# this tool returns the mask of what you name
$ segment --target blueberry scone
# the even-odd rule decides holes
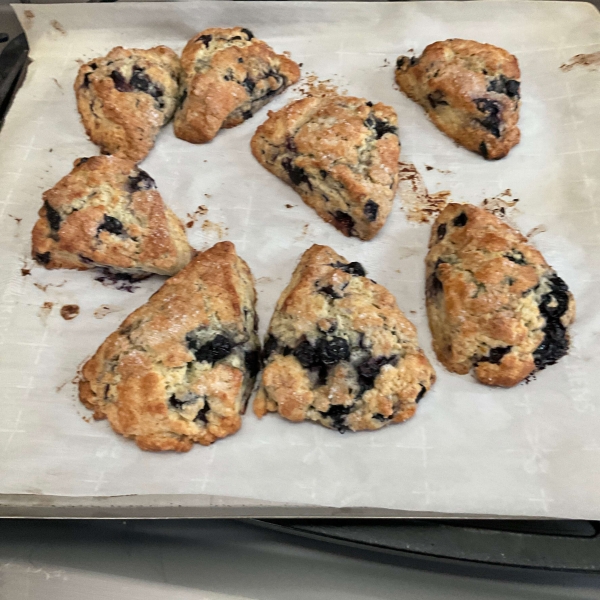
[[[161,127],[171,119],[177,106],[180,71],[179,57],[171,50],[163,45],[147,50],[117,47],[110,51],[107,56],[95,59],[80,67],[74,86],[78,108],[86,131],[92,142],[99,146],[103,154],[110,154],[139,162],[150,152]]]
[[[575,317],[575,302],[567,286],[526,238],[494,215],[481,208],[459,204],[449,204],[438,217],[433,226],[426,261],[426,302],[434,349],[440,361],[452,372],[466,374],[473,368],[476,379],[485,384],[506,387],[514,386],[534,372],[554,363],[567,353],[569,345],[568,327]]]
[[[269,119],[258,128],[251,142],[252,154],[265,168],[290,185],[319,216],[347,236],[356,236],[363,240],[372,239],[385,223],[391,209],[398,182],[398,161],[400,153],[396,114],[392,108],[380,103],[374,104],[364,99],[336,95],[319,97],[309,97],[292,103],[277,112],[269,112]]]
[[[300,72],[298,65],[286,56],[277,54],[264,42],[254,37],[248,29],[236,27],[230,29],[212,28],[201,32],[189,41],[183,51],[181,59],[183,78],[180,105],[175,115],[174,128],[177,137],[192,143],[205,143],[211,141],[221,128],[230,128],[241,124],[288,87],[299,80]]]
[[[450,137],[468,149],[478,153],[487,159],[498,159],[504,157],[520,141],[520,132],[517,125],[519,116],[520,94],[520,72],[517,59],[507,51],[492,45],[460,39],[452,39],[429,44],[419,58],[402,56],[397,59],[396,82],[405,94],[424,108],[435,125]]]
[[[208,445],[237,431],[256,377],[260,360],[253,277],[246,263],[238,257],[232,242],[221,242],[196,256],[185,269],[170,279],[141,307],[132,313],[100,347],[96,353],[83,367],[79,390],[81,402],[94,412],[94,419],[107,418],[116,432],[135,441],[143,450],[164,450],[187,451],[196,443]]]
[[[348,262],[329,247],[315,245],[305,252],[293,274],[291,281],[280,297],[270,324],[264,348],[264,369],[261,386],[254,402],[254,411],[260,417],[270,411],[292,421],[311,420],[341,432],[378,429],[390,423],[402,422],[414,415],[418,403],[434,382],[434,370],[418,345],[416,331],[398,307],[391,293],[365,276],[364,268],[357,262]]]
[[[54,187],[43,194],[43,204],[32,234],[32,253],[37,262],[49,269],[64,268],[85,270],[97,267],[105,267],[114,272],[139,277],[151,274],[174,275],[190,261],[193,251],[188,242],[183,225],[176,216],[164,203],[152,178],[132,161],[111,156],[97,156],[77,160],[71,173],[61,179]]]

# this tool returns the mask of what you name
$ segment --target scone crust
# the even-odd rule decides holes
[[[300,70],[297,64],[285,55],[275,53],[269,45],[255,37],[244,27],[224,28],[212,28],[202,31],[189,40],[182,53],[181,61],[183,70],[183,77],[181,89],[181,104],[175,116],[174,129],[176,137],[194,143],[205,143],[211,141],[221,128],[230,128],[242,123],[289,86],[297,82],[300,76]]]
[[[474,375],[480,382],[490,385],[508,387],[516,385],[535,371],[554,363],[567,352],[569,341],[567,327],[575,317],[575,302],[565,283],[546,262],[540,252],[531,245],[524,236],[494,215],[479,207],[450,203],[441,213],[433,225],[426,262],[426,303],[434,350],[438,358],[450,371],[464,375],[474,368]]]
[[[330,95],[319,97],[310,97],[293,102],[276,112],[270,111],[268,120],[259,126],[251,141],[252,154],[265,168],[290,185],[319,216],[347,236],[356,236],[363,240],[372,239],[385,223],[390,213],[398,182],[398,161],[400,153],[396,113],[392,108],[381,103],[374,104],[362,98]]]
[[[196,443],[206,445],[238,431],[248,397],[252,389],[257,369],[259,346],[256,330],[255,294],[253,277],[246,263],[237,256],[232,242],[221,242],[195,257],[185,269],[170,279],[141,307],[128,316],[116,332],[109,336],[83,368],[79,387],[80,401],[94,413],[94,419],[107,418],[116,432],[135,441],[143,450],[164,450],[187,451]]]
[[[388,424],[405,421],[415,413],[418,402],[435,381],[434,370],[418,345],[415,328],[398,307],[392,294],[366,277],[360,263],[350,263],[327,246],[314,245],[304,253],[288,285],[280,297],[270,324],[264,348],[265,364],[260,387],[254,403],[254,412],[260,417],[269,412],[275,412],[292,421],[313,421],[340,431],[376,430]]]
[[[471,151],[479,153],[486,159],[498,159],[503,157],[521,140],[518,125],[520,98],[520,72],[517,59],[506,50],[492,45],[461,39],[452,39],[429,44],[418,59],[402,56],[397,59],[396,82],[405,94],[423,107],[435,125],[450,137]]]
[[[108,267],[115,271],[135,274],[154,273],[173,276],[190,261],[193,251],[188,242],[183,225],[172,211],[164,204],[153,179],[132,161],[111,156],[96,156],[76,160],[72,171],[43,195],[43,205],[32,233],[32,255],[41,264],[50,269],[63,268],[84,270],[96,267]]]
[[[99,146],[103,154],[109,154],[139,162],[146,157],[153,146],[159,131],[173,116],[178,102],[179,82],[181,68],[178,56],[168,47],[158,46],[147,50],[118,47],[111,50],[107,56],[94,59],[80,68],[74,86],[78,109],[87,134],[93,142]]]

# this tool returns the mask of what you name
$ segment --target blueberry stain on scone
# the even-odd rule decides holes
[[[313,421],[341,432],[379,429],[387,424],[405,421],[415,413],[417,404],[435,381],[434,371],[418,344],[415,328],[402,313],[389,291],[367,278],[364,268],[357,262],[348,262],[328,247],[315,245],[305,252],[293,274],[291,281],[280,297],[270,323],[264,345],[262,381],[254,404],[254,411],[260,418],[268,412],[277,412],[283,417],[292,421]]]
[[[205,30],[190,40],[183,51],[181,59],[183,73],[180,103],[174,119],[175,136],[193,143],[205,143],[211,141],[221,128],[228,128],[236,126],[251,118],[260,109],[288,87],[298,81],[300,74],[299,66],[285,55],[276,53],[263,41],[256,38],[250,30],[238,27],[227,29],[215,28]]]
[[[115,48],[105,57],[96,58],[81,67],[74,86],[78,108],[86,131],[92,142],[98,145],[103,153],[133,160],[137,162],[142,160],[152,148],[159,131],[173,116],[178,102],[180,71],[180,60],[173,51],[163,45],[148,50]]]
[[[405,94],[424,108],[435,125],[450,137],[468,149],[481,155],[487,159],[498,159],[504,157],[520,141],[520,132],[517,125],[519,116],[520,98],[520,72],[517,59],[505,50],[491,45],[467,40],[452,39],[428,45],[419,58],[399,57],[396,66],[396,82]]]
[[[109,156],[98,156],[75,161],[74,169],[43,195],[43,205],[32,233],[32,255],[40,264],[50,269],[60,268],[83,269],[101,268],[105,270],[104,278],[114,277],[139,279],[152,274],[173,275],[188,263],[192,254],[183,225],[163,201],[152,178],[132,161]]]
[[[94,419],[107,418],[115,432],[135,440],[143,450],[189,451],[195,443],[206,445],[238,431],[258,370],[260,347],[257,335],[256,300],[253,277],[246,263],[237,256],[232,243],[222,242],[194,257],[187,267],[170,279],[141,307],[132,313],[100,347],[94,356],[83,367],[79,390],[81,402],[94,412]]]
[[[310,97],[293,102],[277,112],[269,112],[269,119],[258,128],[251,142],[252,154],[265,168],[290,185],[319,216],[347,236],[355,236],[365,240],[373,238],[385,223],[390,213],[398,182],[398,162],[400,151],[396,114],[392,108],[380,103],[374,104],[364,99],[336,95],[320,97]]]
[[[426,262],[426,302],[434,349],[439,359],[450,371],[465,374],[473,369],[475,377],[482,383],[506,387],[515,385],[535,372],[555,363],[567,353],[569,348],[568,327],[575,317],[575,303],[568,287],[524,236],[494,215],[481,208],[468,205],[449,204],[433,225]]]

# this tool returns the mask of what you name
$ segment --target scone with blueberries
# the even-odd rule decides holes
[[[419,402],[435,381],[434,370],[418,345],[416,330],[398,307],[392,294],[382,286],[367,278],[364,268],[357,262],[350,262],[326,246],[314,245],[304,253],[292,276],[291,281],[280,297],[269,326],[264,348],[264,368],[261,384],[254,403],[254,412],[260,417],[269,412],[276,412],[290,421],[313,421],[340,432],[379,429],[391,423],[400,423],[413,416]]]
[[[327,95],[319,97],[310,97],[293,102],[277,112],[269,112],[269,119],[258,128],[251,141],[252,154],[265,168],[291,186],[320,217],[347,236],[356,236],[363,240],[371,240],[384,225],[390,213],[398,182],[398,162],[400,151],[396,113],[392,108],[381,103],[374,104],[366,99],[337,95]]]
[[[32,255],[37,262],[49,269],[63,268],[84,270],[99,267],[107,268],[111,272],[136,278],[142,278],[151,274],[174,275],[190,261],[193,251],[188,242],[183,225],[177,217],[164,203],[152,178],[132,161],[111,156],[96,156],[76,160],[73,170],[43,195],[43,204],[32,234]]]
[[[147,50],[118,47],[111,50],[107,56],[94,59],[80,67],[74,86],[78,109],[85,129],[92,142],[99,146],[102,154],[109,154],[139,162],[149,153],[161,128],[170,120],[176,109],[179,92],[180,62],[176,54],[166,46],[159,46]]]
[[[442,131],[461,145],[487,159],[498,159],[504,157],[521,140],[518,126],[520,99],[520,72],[517,58],[504,49],[491,45],[463,39],[450,39],[428,45],[419,58],[404,56],[398,58],[396,68],[396,82],[405,94],[423,107],[434,124]]]
[[[228,29],[213,28],[202,31],[193,37],[184,48],[181,58],[183,73],[180,102],[174,121],[174,130],[177,137],[192,143],[205,143],[211,141],[221,128],[230,128],[241,124],[288,87],[298,81],[300,74],[299,66],[284,54],[277,54],[268,44],[258,39],[247,29],[238,27]]]
[[[82,369],[79,392],[81,402],[94,412],[94,419],[107,419],[115,432],[132,439],[143,450],[170,450],[182,452],[190,450],[194,443],[208,445],[239,430],[241,421],[259,366],[260,347],[256,332],[257,323],[254,281],[248,265],[238,256],[232,243],[222,242],[194,257],[187,267],[170,279],[141,307],[128,316],[118,329],[111,334]]]
[[[546,262],[540,252],[530,244],[524,236],[494,215],[479,207],[461,204],[449,204],[441,213],[433,225],[426,260],[426,304],[434,349],[440,362],[451,372],[466,374],[472,370],[478,381],[489,385],[507,387],[514,386],[535,372],[555,363],[569,351],[568,327],[575,318],[575,301],[567,285]]]

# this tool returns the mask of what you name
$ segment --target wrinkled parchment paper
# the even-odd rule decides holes
[[[0,382],[0,492],[76,496],[132,494],[206,494],[335,507],[372,507],[452,513],[600,518],[600,159],[600,72],[580,67],[564,72],[559,67],[574,55],[600,50],[600,15],[589,4],[548,2],[305,3],[299,2],[209,2],[199,3],[20,5],[15,7],[30,40],[32,65],[0,135]],[[303,74],[314,73],[353,94],[392,105],[398,111],[403,160],[417,165],[430,193],[448,189],[454,201],[477,203],[507,191],[519,201],[510,216],[525,233],[537,227],[533,242],[569,284],[578,302],[571,354],[530,382],[509,390],[486,388],[469,377],[447,373],[433,356],[424,308],[424,259],[429,227],[408,222],[399,197],[385,228],[371,243],[348,239],[320,220],[291,189],[263,169],[250,155],[249,140],[266,115],[265,109],[241,126],[221,133],[211,144],[195,146],[177,139],[167,125],[143,167],[155,178],[164,199],[184,221],[202,204],[209,209],[187,230],[193,246],[202,249],[223,238],[233,241],[256,275],[262,334],[276,300],[302,252],[313,243],[327,243],[350,260],[361,261],[374,279],[388,287],[419,330],[419,339],[438,372],[438,381],[411,421],[375,432],[341,435],[313,424],[292,424],[270,414],[259,422],[249,409],[239,434],[183,455],[143,453],[132,443],[114,434],[106,422],[94,423],[77,400],[73,379],[79,366],[135,307],[139,306],[162,284],[159,276],[145,281],[132,293],[102,286],[90,272],[46,271],[28,260],[31,229],[44,191],[70,171],[73,159],[97,153],[79,123],[72,86],[79,64],[118,46],[145,47],[163,43],[180,52],[187,39],[205,27],[243,25],[303,65]],[[521,143],[502,161],[488,162],[456,145],[434,128],[420,109],[393,87],[393,66],[397,56],[452,36],[494,43],[518,55],[522,71]],[[69,321],[60,316],[62,305],[79,305],[80,315]],[[301,94],[291,89],[269,106],[275,110]]]

